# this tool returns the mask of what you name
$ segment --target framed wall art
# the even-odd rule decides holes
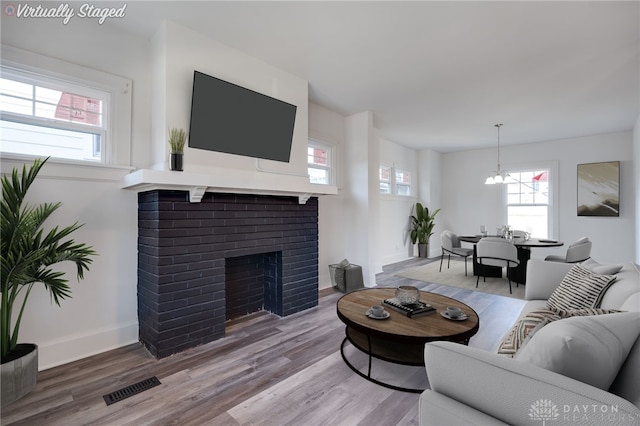
[[[619,217],[619,209],[620,161],[612,161],[610,162],[604,162],[581,164],[577,164],[577,216],[596,216]]]

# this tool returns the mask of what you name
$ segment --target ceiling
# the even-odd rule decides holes
[[[168,1],[163,2],[135,1],[127,4],[125,19],[109,19],[105,23],[149,37],[156,31],[162,19],[169,19],[307,80],[310,100],[345,115],[370,110],[374,116],[374,125],[385,139],[413,148],[428,148],[443,152],[495,146],[497,138],[494,123],[504,123],[500,136],[504,145],[561,139],[631,130],[640,113],[640,3],[636,1],[569,2],[419,1],[268,2]]]

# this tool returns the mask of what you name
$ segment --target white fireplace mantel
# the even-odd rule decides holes
[[[206,192],[217,192],[265,195],[297,196],[300,204],[305,204],[310,197],[320,195],[335,195],[339,192],[336,186],[312,184],[305,178],[300,176],[272,173],[251,172],[229,169],[216,169],[214,174],[201,174],[186,172],[146,169],[140,169],[122,177],[121,188],[140,192],[154,190],[177,190],[188,191],[190,202],[196,203],[200,201]]]

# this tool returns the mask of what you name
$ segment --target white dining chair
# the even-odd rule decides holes
[[[443,260],[446,252],[446,254],[448,257],[448,264],[447,268],[449,269],[451,256],[452,254],[458,256],[463,257],[465,264],[465,276],[467,276],[467,258],[473,254],[473,249],[469,248],[465,248],[461,247],[461,243],[457,235],[451,231],[446,230],[441,233],[441,246],[442,250],[440,267],[439,272],[441,272]]]
[[[544,258],[546,261],[550,261],[568,263],[576,263],[581,262],[590,258],[590,254],[592,246],[592,242],[586,237],[582,237],[574,242],[569,246],[565,255],[564,256],[554,255],[550,255]]]
[[[509,277],[508,269],[519,265],[518,254],[516,246],[507,240],[502,238],[486,237],[479,241],[476,248],[477,254],[477,260],[480,266],[476,282],[476,288],[478,287],[480,275],[482,275],[485,282],[484,270],[483,266],[507,267],[507,278],[509,285],[510,295],[512,292],[511,281]]]

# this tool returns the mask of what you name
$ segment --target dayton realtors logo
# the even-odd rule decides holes
[[[559,406],[547,399],[541,399],[532,404],[529,410],[529,418],[535,421],[541,421],[543,426],[549,426],[548,422],[553,422],[558,421],[562,424],[602,424],[600,425],[627,423],[631,424],[637,422],[638,418],[635,415],[620,411],[619,406],[615,405],[597,404],[566,404]]]
[[[40,18],[61,19],[64,25],[68,24],[73,17],[97,19],[100,26],[109,18],[124,18],[127,4],[123,4],[120,8],[110,7],[100,8],[88,3],[82,4],[77,11],[66,3],[55,6],[44,6],[41,4],[35,6],[23,3],[17,5],[9,3],[3,7],[3,13],[7,16],[14,16],[18,18],[32,18],[30,19]]]

